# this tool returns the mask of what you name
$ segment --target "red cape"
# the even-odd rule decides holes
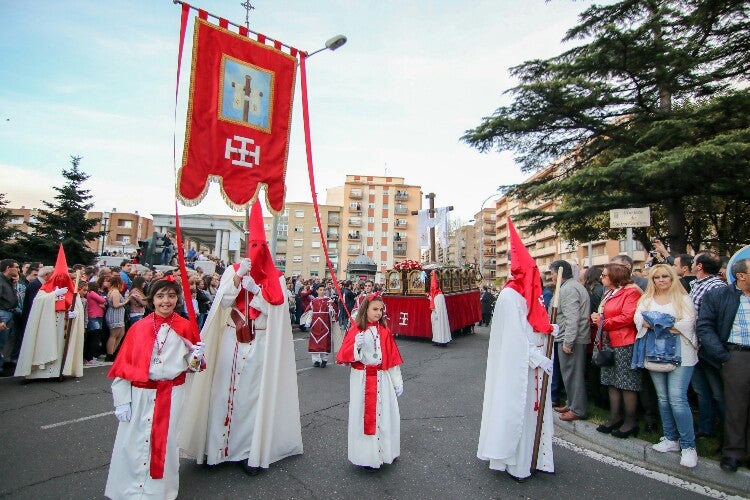
[[[147,382],[149,378],[148,374],[156,336],[154,330],[154,312],[137,322],[128,330],[119,352],[107,376],[111,378],[119,377],[134,382]],[[174,313],[171,328],[179,335],[194,344],[201,340],[196,328],[192,328],[189,321]],[[161,326],[164,321],[157,317],[157,328]]]
[[[386,370],[403,363],[399,350],[391,332],[387,327],[377,324],[380,341],[380,345],[383,358],[382,359],[381,369]],[[340,347],[336,358],[336,362],[342,364],[347,364],[357,362],[354,358],[354,340],[356,335],[360,332],[359,328],[355,323],[347,332]],[[376,324],[369,323],[368,328]]]

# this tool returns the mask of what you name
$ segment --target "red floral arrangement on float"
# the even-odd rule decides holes
[[[415,269],[419,270],[423,269],[421,263],[414,260],[407,259],[407,260],[402,261],[395,264],[394,267],[395,270],[411,270]]]

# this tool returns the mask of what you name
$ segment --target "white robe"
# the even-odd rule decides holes
[[[28,379],[34,379],[55,378],[59,377],[65,343],[64,339],[65,327],[67,321],[65,312],[55,312],[56,296],[41,289],[34,299],[25,331],[14,376],[24,376]],[[68,376],[83,377],[84,310],[80,298],[76,293],[74,310],[79,314],[71,323],[70,336],[64,368],[62,374]]]
[[[538,365],[545,352],[545,335],[535,333],[527,320],[527,307],[524,298],[512,288],[504,288],[498,298],[493,316],[490,335],[481,426],[477,456],[483,460],[489,460],[491,469],[508,472],[518,478],[525,478],[531,475],[531,464],[538,412],[534,408],[541,390],[543,371]],[[548,472],[554,472],[552,448],[553,426],[550,391],[547,392],[541,439],[536,469]]]
[[[451,333],[445,298],[444,294],[440,293],[434,297],[434,304],[435,308],[431,312],[432,338],[432,342],[440,344],[445,344],[451,342],[452,338]]]
[[[350,394],[348,420],[348,460],[356,465],[378,468],[384,463],[392,463],[400,454],[400,416],[398,403],[394,387],[404,385],[399,365],[386,370],[377,370],[377,423],[375,435],[364,435],[365,375],[365,370],[350,369]],[[380,364],[382,356],[379,340],[369,328],[365,333],[365,342],[361,349],[354,348],[354,359],[366,365]]]
[[[179,456],[178,437],[186,384],[172,387],[169,425],[163,479],[154,479],[150,477],[151,445],[150,446],[156,389],[146,389],[132,386],[130,380],[115,378],[112,384],[114,407],[130,402],[132,415],[130,421],[119,423],[112,454],[105,492],[105,496],[114,499],[149,498],[160,499],[173,499],[177,497],[179,485]],[[153,381],[174,379],[188,369],[188,363],[192,357],[191,352],[178,334],[169,328],[168,324],[163,324],[159,330],[158,343],[165,342],[161,354],[162,363],[154,365],[153,360],[156,356],[156,342],[151,357],[152,361],[149,368],[149,379]]]
[[[271,305],[257,293],[249,304],[262,312],[255,321],[256,337],[252,344],[237,343],[234,325],[229,327],[231,307],[240,290],[233,285],[234,268],[229,266],[222,277],[219,289],[201,333],[202,339],[206,344],[205,356],[207,369],[195,376],[191,386],[184,418],[185,425],[180,440],[182,448],[199,463],[217,464],[226,461],[246,460],[249,466],[267,468],[271,463],[303,452],[295,358],[289,309],[286,302],[277,306]],[[235,358],[235,347],[237,351],[234,384],[234,405],[232,411],[228,411],[228,398],[232,380],[232,368]],[[285,278],[280,276],[282,290],[286,288]],[[232,417],[225,426],[228,412]]]

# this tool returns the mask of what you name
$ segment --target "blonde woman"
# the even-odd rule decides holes
[[[656,451],[662,452],[681,451],[681,465],[688,467],[696,467],[698,459],[697,455],[692,413],[687,398],[687,390],[697,360],[697,340],[695,330],[695,311],[691,298],[685,291],[672,267],[665,264],[657,264],[651,268],[647,287],[638,304],[634,318],[638,338],[644,337],[650,329],[650,334],[655,335],[654,328],[644,317],[644,312],[656,312],[671,316],[674,320],[668,331],[678,337],[677,341],[679,360],[674,358],[675,363],[680,362],[674,371],[664,372],[649,371],[655,387],[664,434],[660,442],[652,447]]]

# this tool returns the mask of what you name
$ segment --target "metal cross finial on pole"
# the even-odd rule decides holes
[[[247,0],[239,5],[245,8],[246,12],[245,24],[247,29],[249,29],[249,15],[250,11],[254,9],[254,6],[249,2],[251,1]]]

